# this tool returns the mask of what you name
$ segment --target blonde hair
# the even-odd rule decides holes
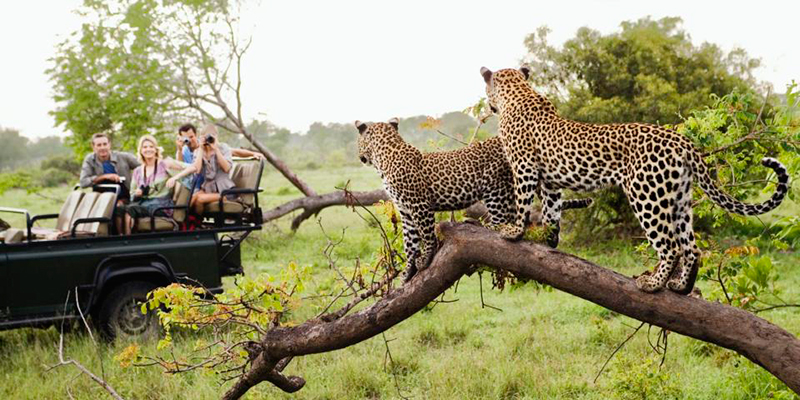
[[[217,127],[213,124],[208,124],[203,127],[199,133],[198,137],[203,137],[208,134],[212,134],[213,136],[217,137],[219,133],[218,132]]]
[[[157,140],[153,135],[148,134],[142,135],[138,141],[137,150],[137,157],[140,162],[144,164],[145,161],[142,152],[142,148],[145,141],[151,142],[155,148],[156,152],[156,156],[155,157],[158,162],[162,157],[163,150],[160,146],[159,148]]]

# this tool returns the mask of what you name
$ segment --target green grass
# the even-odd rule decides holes
[[[490,288],[490,277],[483,275],[484,302],[503,311],[481,307],[478,275],[462,278],[457,291],[450,289],[444,297],[458,301],[439,304],[404,321],[386,333],[394,364],[384,363],[386,350],[382,335],[339,351],[296,358],[285,372],[302,376],[308,384],[292,396],[264,383],[249,392],[248,399],[396,399],[402,396],[418,399],[662,399],[766,399],[783,388],[775,378],[735,353],[675,334],[669,334],[669,349],[663,367],[657,368],[662,359],[651,350],[645,328],[618,353],[595,384],[594,379],[606,358],[640,323],[560,291],[537,290],[532,284],[500,293]],[[313,286],[327,285],[331,273],[322,251],[327,242],[319,225],[336,240],[345,235],[334,254],[341,266],[350,266],[357,257],[368,262],[379,244],[378,232],[349,209],[334,206],[321,212],[317,220],[306,221],[296,233],[289,230],[290,217],[269,225],[249,239],[243,253],[247,274],[275,273],[289,261],[314,267]],[[0,332],[0,398],[27,399],[68,398],[67,389],[77,399],[109,398],[101,388],[70,366],[47,371],[57,360],[58,331],[53,328]],[[81,330],[65,335],[66,353],[107,379],[124,397],[132,399],[218,399],[230,384],[220,386],[219,378],[202,371],[167,376],[155,368],[121,368],[112,358],[128,344],[95,345]],[[586,247],[566,236],[561,249],[628,275],[643,271],[646,263],[635,255],[631,241],[605,242]],[[369,190],[379,187],[378,175],[366,168],[346,168],[333,171],[302,171],[300,175],[322,194],[350,178],[353,190]],[[796,252],[775,254],[784,300],[800,301],[800,274]],[[264,176],[262,204],[267,209],[300,195],[273,171]],[[9,191],[0,197],[0,204],[27,207],[36,213],[56,212],[60,204],[19,191]],[[800,310],[788,308],[760,314],[795,334],[800,333]],[[174,342],[175,354],[188,354],[194,344],[194,335],[179,335]],[[319,303],[308,300],[294,316],[295,323],[318,311]],[[155,353],[155,343],[143,343],[144,353]],[[46,193],[63,197],[67,187]],[[657,327],[649,335],[654,341]]]

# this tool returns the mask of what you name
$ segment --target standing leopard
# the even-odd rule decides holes
[[[672,130],[648,124],[632,123],[599,125],[582,123],[561,118],[552,104],[528,85],[529,68],[505,69],[493,72],[485,68],[481,69],[490,108],[499,116],[499,132],[507,159],[512,169],[516,206],[516,223],[500,229],[505,238],[515,240],[521,236],[526,222],[530,217],[530,208],[535,190],[540,186],[545,197],[562,189],[588,191],[614,185],[621,186],[650,243],[659,255],[659,263],[654,273],[647,272],[637,277],[636,284],[642,291],[655,292],[666,287],[676,292],[686,294],[692,290],[699,265],[700,253],[696,245],[692,225],[692,200],[691,183],[695,179],[703,191],[726,211],[743,215],[763,214],[777,207],[788,192],[788,175],[785,167],[774,158],[764,158],[761,164],[774,170],[778,180],[775,193],[762,204],[744,204],[717,188],[701,155],[688,138]]]
[[[413,276],[417,268],[424,269],[430,262],[437,248],[434,230],[434,212],[461,210],[479,201],[484,203],[488,211],[488,225],[494,228],[512,223],[515,213],[511,171],[506,161],[500,138],[495,137],[451,151],[424,153],[402,139],[398,131],[398,119],[393,119],[386,123],[367,123],[356,121],[355,125],[359,132],[358,143],[359,158],[364,164],[374,166],[380,175],[385,189],[397,207],[403,222],[403,239],[408,261],[407,281]],[[551,228],[548,235],[548,245],[557,247],[560,209],[583,208],[591,204],[591,199],[568,200],[562,201],[560,192],[554,192],[543,202],[549,205],[550,210],[559,210],[558,214],[552,212],[543,216]]]

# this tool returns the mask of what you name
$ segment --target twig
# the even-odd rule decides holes
[[[488,114],[482,117],[478,117],[478,123],[470,139],[469,144],[472,144],[477,135],[478,132],[481,127],[490,116],[491,118],[491,114]]]
[[[767,307],[760,309],[756,309],[752,311],[757,314],[757,313],[771,310],[781,308],[796,307],[800,307],[800,304],[782,304],[778,305],[775,305]]]
[[[393,366],[395,365],[390,349],[389,344],[389,340],[386,339],[385,333],[381,333],[382,337],[384,341],[386,352],[384,358],[384,371],[386,371],[386,361],[388,360]],[[401,389],[398,381],[396,373],[393,368],[390,372],[393,377],[394,383],[399,397],[405,400],[408,400],[409,398],[404,396]]]
[[[111,395],[114,399],[121,400],[125,399],[119,395],[106,381],[94,374],[77,361],[71,359],[65,360],[63,353],[64,341],[64,325],[65,319],[62,319],[61,323],[60,334],[58,349],[58,355],[59,363],[47,368],[45,372],[47,372],[61,366],[68,365],[73,365],[97,383]],[[66,313],[70,293],[68,290],[63,312]]]
[[[438,129],[435,130],[435,131],[440,134],[455,141],[464,145],[468,145],[468,143],[458,139],[452,136],[445,133]]]
[[[762,128],[756,131],[756,125],[760,122],[762,122],[761,119],[762,114],[771,93],[771,88],[769,88],[764,102],[761,107],[751,130],[747,135],[729,144],[716,149],[711,151],[705,152],[701,154],[702,157],[706,157],[726,150],[737,145],[742,143],[746,141],[756,140],[760,139],[760,134],[765,133],[765,128]]]
[[[721,269],[722,265],[726,258],[727,257],[723,257],[720,261],[718,265],[717,272],[717,280],[720,284],[723,291],[725,297],[729,305],[732,303],[730,297],[727,292],[726,287],[723,280],[721,276]]]
[[[607,365],[617,352],[644,326],[645,322],[642,322],[623,342],[619,344],[607,359],[597,374],[592,383],[596,383],[598,379],[604,370]]]
[[[478,273],[479,278],[480,296],[481,304],[481,308],[486,308],[486,307],[499,311],[503,311],[502,309],[492,306],[484,302],[483,292],[482,279],[482,272]]]

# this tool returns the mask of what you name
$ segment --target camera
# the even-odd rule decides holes
[[[190,139],[188,138],[183,138],[183,144],[188,146],[190,143]]]
[[[141,197],[148,197],[150,189],[150,186],[141,185],[139,189],[141,190]]]
[[[213,144],[215,142],[215,138],[213,135],[209,134],[207,134],[204,138],[204,143],[207,145]]]

